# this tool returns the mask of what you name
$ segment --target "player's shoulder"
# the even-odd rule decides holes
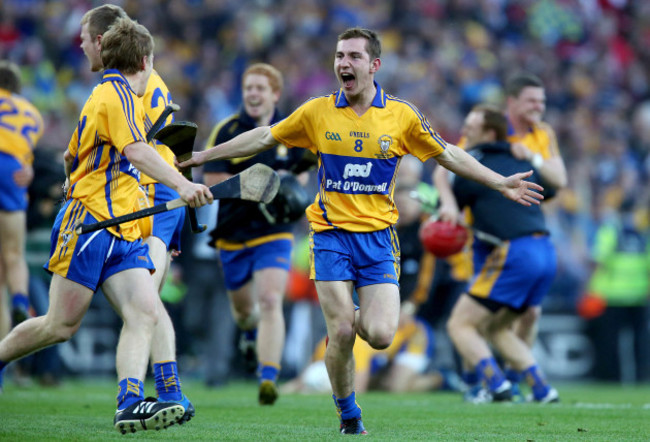
[[[396,114],[403,116],[415,116],[420,119],[424,118],[423,114],[420,111],[414,104],[409,101],[393,95],[385,93],[385,107],[390,111]]]
[[[331,103],[335,105],[337,98],[337,92],[332,92],[324,95],[310,97],[301,104],[298,108],[318,108],[322,106],[325,106]]]
[[[154,70],[151,74],[147,82],[147,86],[144,94],[142,98],[143,99],[143,103],[156,102],[162,98],[166,100],[170,100],[169,94],[169,90],[166,84],[160,75]]]
[[[11,97],[15,105],[24,111],[29,111],[33,113],[40,114],[40,113],[36,107],[29,99],[22,95],[18,94],[12,94]]]
[[[336,106],[336,92],[325,95],[310,97],[301,104],[292,112],[290,116],[271,125],[273,127],[287,120],[291,121],[296,118],[303,119],[307,118],[308,119],[315,118],[324,112],[333,110]]]
[[[168,87],[162,78],[157,71],[153,70],[151,74],[147,83],[147,88],[146,92],[153,91],[158,88],[164,91],[168,91]]]
[[[87,101],[85,107],[89,115],[100,114],[111,115],[115,112],[119,112],[130,113],[132,104],[137,101],[135,93],[127,86],[119,82],[103,82],[95,87]]]

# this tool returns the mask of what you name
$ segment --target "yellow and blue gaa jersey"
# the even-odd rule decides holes
[[[128,160],[124,153],[124,147],[139,141],[145,142],[144,109],[142,102],[119,71],[111,69],[105,71],[101,82],[93,91],[82,110],[78,124],[72,136],[68,149],[74,158],[70,178],[71,184],[67,198],[73,198],[81,201],[86,209],[99,221],[131,213],[137,199],[140,173]],[[136,241],[140,236],[140,231],[135,220],[107,229],[114,235],[128,241]]]
[[[516,136],[511,126],[508,127],[508,135],[507,140],[511,143],[520,143],[524,145],[535,154],[540,154],[545,160],[555,156],[559,156],[559,150],[556,136],[554,131],[548,123],[540,122],[530,128],[528,132],[523,136]]]
[[[536,125],[532,126],[524,136],[519,136],[515,135],[512,126],[508,123],[508,132],[507,141],[511,143],[520,143],[524,145],[535,154],[539,153],[545,160],[559,155],[559,149],[555,132],[549,124],[544,122],[541,122]],[[456,146],[466,149],[466,139],[463,135]]]
[[[342,90],[307,101],[288,117],[272,126],[271,131],[274,138],[287,146],[307,148],[318,156],[318,173],[319,191],[314,202],[305,212],[315,232],[338,228],[353,232],[368,232],[382,230],[394,224],[399,216],[393,197],[396,175],[401,157],[409,153],[424,161],[443,152],[447,144],[414,105],[385,93],[376,82],[377,92],[371,107],[359,117],[349,105]]]
[[[38,110],[27,100],[21,96],[4,89],[0,89],[0,151],[14,157],[24,166],[30,166],[33,162],[33,149],[43,133],[44,126],[42,117]]]
[[[172,103],[171,93],[162,79],[156,71],[152,71],[151,75],[148,81],[145,93],[142,98],[145,111],[144,128],[148,132],[168,104]],[[175,169],[173,152],[165,145],[156,140],[152,140],[151,144],[166,162]],[[145,174],[141,174],[140,181],[142,185],[146,185],[158,182]],[[174,121],[174,114],[172,113],[166,118],[165,122],[161,128]]]

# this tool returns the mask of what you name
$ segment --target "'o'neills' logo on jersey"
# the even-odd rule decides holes
[[[370,133],[366,132],[350,131],[349,136],[353,138],[370,138]]]
[[[349,163],[345,165],[343,178],[346,179],[350,177],[360,177],[367,178],[370,174],[372,168],[372,164],[373,163],[369,162],[365,164],[353,164]]]
[[[330,131],[326,132],[325,137],[327,140],[336,141],[342,141],[341,138],[341,136],[336,132],[328,132]]]
[[[381,151],[378,155],[377,153],[375,157],[385,159],[390,157],[389,152],[390,147],[393,143],[392,137],[388,135],[383,135],[377,140]]]

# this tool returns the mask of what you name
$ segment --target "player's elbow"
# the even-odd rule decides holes
[[[263,127],[259,127],[254,130],[260,131],[259,138],[260,143],[262,146],[262,150],[269,149],[279,143],[273,136],[269,126],[265,126]]]

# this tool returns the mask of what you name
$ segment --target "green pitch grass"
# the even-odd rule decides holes
[[[338,421],[330,395],[283,395],[273,407],[258,407],[255,383],[235,383],[220,389],[210,389],[197,382],[185,381],[184,390],[196,407],[196,417],[184,426],[175,425],[166,430],[141,432],[122,436],[112,427],[116,390],[115,382],[106,380],[70,380],[55,388],[30,387],[19,388],[6,381],[4,394],[0,395],[0,441],[45,440],[92,441],[147,439],[216,441],[221,440],[339,440],[342,436],[337,433]],[[358,400],[364,411],[364,422],[373,440],[405,440],[586,441],[650,441],[650,385],[627,387],[612,385],[558,385],[562,403],[549,405],[529,404],[502,404],[474,405],[463,403],[459,394],[448,393],[392,394],[374,392],[361,395]],[[152,386],[147,383],[147,392],[153,392]]]

